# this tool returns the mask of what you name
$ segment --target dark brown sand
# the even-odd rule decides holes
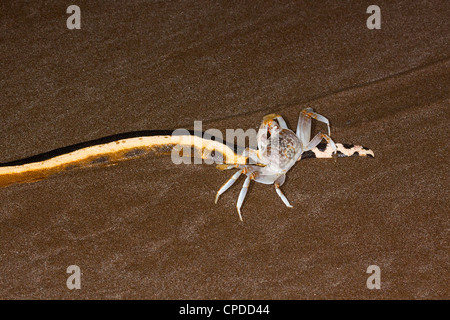
[[[295,208],[286,208],[271,186],[253,183],[243,207],[244,223],[239,222],[235,207],[242,179],[214,205],[215,192],[231,174],[207,165],[174,165],[168,157],[139,159],[108,167],[73,170],[36,183],[16,185],[0,190],[0,299],[137,299],[410,299],[449,298],[449,188],[448,160],[450,76],[449,43],[450,1],[377,1],[382,13],[382,30],[368,30],[366,9],[373,2],[347,1],[260,1],[166,1],[77,1],[82,13],[81,31],[66,29],[66,2],[0,2],[1,94],[0,162],[11,161],[75,143],[133,130],[192,128],[194,120],[203,120],[203,129],[256,128],[264,114],[281,113],[291,127],[295,127],[299,111],[308,105],[331,120],[333,138],[338,142],[361,144],[375,150],[375,157],[300,161],[289,173],[283,190]],[[82,272],[82,290],[67,290],[67,266],[78,265]],[[381,267],[381,290],[369,290],[366,286],[368,265]]]

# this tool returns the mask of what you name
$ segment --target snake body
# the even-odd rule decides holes
[[[224,163],[236,163],[245,164],[247,158],[239,155],[232,146],[213,140],[191,131],[186,134],[175,134],[171,131],[138,131],[109,136],[60,148],[44,153],[30,157],[0,164],[0,187],[5,187],[15,183],[33,182],[44,179],[51,175],[76,168],[103,165],[108,165],[122,161],[141,157],[151,153],[158,154],[170,154],[175,146],[188,147],[204,157],[211,156],[212,151],[219,150],[223,153]],[[183,148],[181,152],[187,149]]]
[[[196,153],[203,159],[211,159],[219,155],[225,164],[248,164],[248,157],[242,155],[242,149],[233,144],[214,140],[205,134],[185,130],[186,134],[174,134],[174,131],[166,130],[152,130],[150,131],[140,131],[124,133],[105,137],[60,148],[44,153],[21,159],[0,164],[0,187],[5,187],[13,184],[39,181],[57,173],[77,168],[109,165],[122,161],[142,157],[149,154],[164,155],[170,155],[175,146],[186,147],[193,151],[189,156]],[[359,146],[336,144],[339,156],[343,157],[350,156],[373,156],[373,152],[369,149]],[[321,143],[315,148],[303,154],[301,159],[312,158],[332,158],[332,151],[327,144]]]

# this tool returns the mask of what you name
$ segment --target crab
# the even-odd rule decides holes
[[[313,111],[313,108],[306,108],[300,112],[296,132],[289,129],[285,121],[281,115],[275,114],[266,115],[263,119],[257,134],[257,149],[246,148],[244,155],[248,157],[252,164],[217,165],[218,170],[239,169],[220,188],[217,192],[215,199],[215,204],[219,199],[219,197],[235,183],[241,175],[245,175],[246,177],[238,198],[236,206],[240,221],[243,221],[242,217],[241,208],[252,180],[253,181],[264,184],[273,184],[276,192],[286,206],[292,208],[292,206],[280,188],[285,182],[286,174],[305,153],[314,149],[324,140],[325,140],[331,149],[332,154],[337,154],[338,150],[335,143],[330,137],[330,127],[329,120],[325,117]],[[327,125],[328,130],[327,134],[319,132],[310,140],[312,118]]]

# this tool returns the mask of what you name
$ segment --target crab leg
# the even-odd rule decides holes
[[[312,108],[306,108],[300,113],[296,134],[300,139],[304,147],[308,144],[310,138],[311,130],[311,118],[318,120],[318,121],[326,124],[328,129],[328,135],[330,135],[330,127],[329,120],[325,117],[321,115],[314,112]]]
[[[250,182],[252,178],[252,175],[249,175],[245,180],[242,188],[240,192],[236,207],[239,215],[240,220],[243,221],[242,217],[241,212],[240,210],[244,200],[247,193]]]
[[[219,164],[217,166],[216,164],[216,169],[221,170],[228,170],[236,168],[239,168],[239,165],[235,164],[237,165],[235,165]]]
[[[285,121],[282,116],[279,116],[279,115],[273,118],[276,120],[277,120],[281,128],[286,129],[288,129],[288,127]]]
[[[248,163],[251,164],[262,164],[261,161],[261,160],[258,155],[259,150],[255,150],[250,148],[246,148],[244,152],[243,151],[243,156],[248,157]]]
[[[244,172],[245,168],[243,168],[235,173],[217,192],[215,199],[215,203],[217,203],[218,200],[221,194],[222,194],[235,183],[242,173]]]
[[[263,117],[263,123],[266,127],[267,125],[271,126],[273,120],[276,120],[281,128],[286,129],[288,129],[288,127],[284,119],[281,115],[275,114],[270,114]]]
[[[328,144],[330,144],[332,151],[332,153],[336,153],[337,149],[337,148],[334,142],[328,135],[320,133],[319,133],[304,147],[303,151],[306,151],[311,150],[314,148],[324,139],[326,140]]]
[[[280,185],[276,183],[275,184],[275,189],[277,193],[286,206],[291,208],[293,207],[289,202],[285,195],[283,193],[280,188]]]

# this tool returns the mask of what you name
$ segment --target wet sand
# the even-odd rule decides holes
[[[66,29],[66,3],[33,2],[29,4],[4,1],[0,5],[0,75],[1,97],[0,162],[11,161],[77,143],[129,131],[192,128],[195,120],[203,120],[203,129],[257,128],[264,114],[281,113],[291,128],[295,128],[299,111],[308,105],[330,119],[334,141],[364,145],[375,151],[375,158],[311,159],[299,162],[289,173],[282,188],[294,208],[286,208],[270,185],[252,184],[243,207],[244,223],[239,221],[235,206],[243,179],[214,203],[215,192],[232,174],[207,165],[174,165],[169,157],[149,157],[106,167],[73,170],[36,183],[15,185],[0,190],[0,299],[449,299],[449,226],[448,209],[449,68],[450,2],[379,1],[382,18],[381,30],[368,30],[366,24],[368,4],[334,1],[315,3],[287,2],[145,2],[77,1],[82,15],[81,30]],[[78,265],[82,272],[82,290],[67,290],[67,266]],[[381,290],[369,290],[366,286],[368,265],[378,265],[381,270]]]

